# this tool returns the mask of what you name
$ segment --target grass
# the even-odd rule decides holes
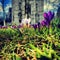
[[[35,60],[40,60],[38,59],[42,60],[46,59],[44,60],[60,60],[60,56],[59,58],[60,54],[60,37],[59,39],[60,35],[60,30],[57,26],[53,27],[52,28],[52,24],[51,26],[48,30],[48,27],[40,27],[40,31],[37,27],[36,30],[34,28],[30,27],[31,28],[27,27],[22,28],[16,29],[18,28],[14,29],[10,28],[10,27],[6,29],[0,29],[0,60],[4,59],[3,60],[5,59],[6,60],[32,60],[30,59]]]

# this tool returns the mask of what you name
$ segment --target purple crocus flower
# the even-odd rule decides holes
[[[2,26],[3,29],[7,29],[9,27],[7,26]]]
[[[22,26],[23,25],[18,25],[17,28],[21,28]]]
[[[36,31],[36,28],[39,26],[37,24],[33,24],[33,27]]]
[[[17,28],[17,26],[13,25],[12,27],[13,29]]]
[[[49,26],[51,21],[54,17],[54,12],[53,14],[50,10],[47,14],[46,11],[43,15],[45,20],[44,19],[41,23],[44,27],[44,25]]]
[[[42,20],[41,23],[42,26],[49,26],[49,24],[46,20]]]
[[[47,13],[45,12],[43,15],[45,20],[49,20],[49,17]]]
[[[54,17],[54,13],[50,11],[47,13],[45,12],[43,15],[45,20],[51,21]]]
[[[48,12],[49,20],[52,20],[54,17],[54,13],[50,11]]]

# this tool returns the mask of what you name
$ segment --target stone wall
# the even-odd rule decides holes
[[[25,15],[26,15],[25,10],[25,6],[27,2],[28,3],[31,5],[31,14],[29,14],[29,16],[31,19],[31,24],[35,23],[44,18],[42,16],[44,9],[44,0],[26,0],[26,1],[25,3],[25,0],[12,0],[12,16],[13,18],[12,19],[15,24],[19,24],[19,21],[21,17],[22,19],[20,20],[24,19]],[[22,15],[19,19],[19,15],[17,15],[21,12]],[[19,2],[21,5],[19,7]],[[21,11],[20,10],[19,8],[21,8]]]

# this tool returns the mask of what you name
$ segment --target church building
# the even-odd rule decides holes
[[[43,19],[43,15],[42,17],[44,10],[44,0],[12,0],[12,22],[13,22],[18,25],[19,24],[21,23],[22,19],[26,18],[24,17],[27,16],[27,18],[31,18],[31,24],[36,23],[40,20]]]

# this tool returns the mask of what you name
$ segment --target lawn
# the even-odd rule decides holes
[[[9,26],[0,26],[0,60],[60,60],[60,29],[59,25],[60,27],[59,20],[60,19],[56,18],[54,20],[54,14],[51,12],[47,12],[49,13],[44,13],[44,21],[43,19],[41,23],[39,22],[36,24],[28,24],[28,23],[23,25],[15,26],[17,25]]]

